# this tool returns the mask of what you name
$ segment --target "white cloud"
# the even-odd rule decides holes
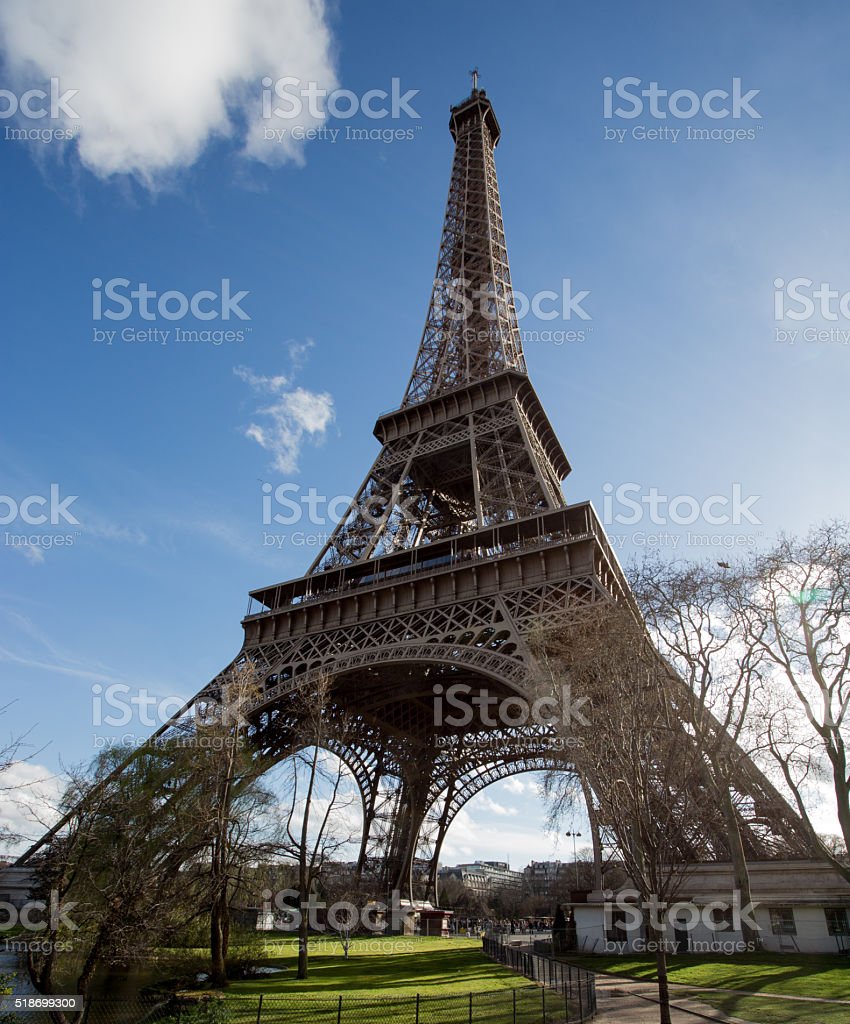
[[[280,375],[272,377],[255,374],[252,370],[243,366],[236,366],[234,370],[235,375],[247,383],[256,390],[261,391],[277,392],[287,386],[289,382],[287,377]]]
[[[63,780],[55,775],[47,767],[24,761],[13,762],[0,776],[0,830],[6,829],[16,835],[24,835],[25,839],[3,852],[19,854],[33,841],[42,835],[59,817],[57,806],[65,784]]]
[[[291,387],[289,378],[281,375],[271,377],[258,375],[248,368],[239,366],[233,372],[256,391],[274,396],[272,403],[258,408],[255,414],[266,418],[267,424],[252,423],[242,432],[273,455],[273,467],[280,472],[289,473],[297,469],[299,453],[306,437],[314,441],[321,441],[334,418],[334,405],[332,396],[325,392],[313,392],[301,387]]]
[[[0,42],[15,89],[43,88],[50,78],[59,78],[59,92],[77,90],[66,102],[76,117],[60,112],[61,127],[79,126],[77,146],[81,162],[99,177],[131,173],[153,189],[164,176],[194,163],[213,136],[237,139],[245,155],[269,164],[303,160],[302,145],[287,132],[282,143],[265,141],[262,113],[262,79],[289,76],[331,91],[337,85],[324,0],[148,0],[144,4],[134,0],[7,0],[0,8]],[[325,120],[309,113],[306,103],[297,123],[308,128]],[[45,121],[30,121],[27,126],[45,127]]]
[[[477,795],[457,814],[446,835],[440,858],[442,864],[454,864],[477,859],[509,859],[513,868],[520,869],[533,860],[564,859],[566,840],[560,835],[551,833],[547,828],[545,804],[541,798],[540,784],[542,776],[532,772],[520,778],[514,777],[496,783]],[[584,814],[580,814],[568,827],[575,828],[589,838],[589,828]],[[584,849],[586,839],[578,840],[578,851]],[[515,796],[522,796],[522,800],[516,802]],[[572,856],[571,844],[568,853]]]
[[[518,778],[514,777],[506,780],[503,784],[505,790],[515,794],[522,794],[528,791],[532,791],[534,787]]]

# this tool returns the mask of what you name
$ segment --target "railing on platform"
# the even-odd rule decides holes
[[[251,592],[245,621],[268,614],[270,610],[279,611],[318,601],[337,598],[342,594],[395,582],[424,573],[434,574],[548,547],[554,544],[574,543],[594,537],[615,574],[620,576],[622,571],[605,537],[604,531],[590,503],[582,503],[518,520],[512,520],[398,553],[382,555],[363,563],[354,563]],[[262,605],[262,610],[254,611],[254,603]]]

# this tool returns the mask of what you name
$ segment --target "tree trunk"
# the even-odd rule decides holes
[[[668,980],[667,969],[667,955],[663,935],[659,935],[656,954],[656,962],[657,980],[660,1014],[660,1024],[671,1024]]]
[[[221,928],[222,934],[222,951],[225,962],[229,952],[229,940],[231,927],[230,912],[229,905],[225,902],[222,912]]]
[[[221,907],[221,900],[218,896],[213,904],[210,919],[210,945],[211,963],[210,982],[213,987],[219,988],[227,985],[225,940],[222,926]]]
[[[298,930],[298,958],[297,979],[302,980],[307,978],[308,974],[308,935],[309,921],[307,915],[302,913]]]

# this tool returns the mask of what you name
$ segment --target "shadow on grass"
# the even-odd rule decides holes
[[[321,953],[310,957],[308,979],[300,981],[295,978],[297,960],[294,954],[265,960],[265,965],[286,968],[286,974],[237,982],[227,990],[234,995],[280,995],[292,992],[345,992],[381,990],[387,992],[407,990],[408,992],[489,990],[529,985],[528,980],[492,962],[478,949],[456,949],[426,950],[402,953],[353,955],[347,960],[341,955]]]

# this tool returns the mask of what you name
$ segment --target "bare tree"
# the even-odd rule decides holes
[[[255,859],[261,847],[259,818],[272,796],[257,783],[267,766],[249,743],[249,722],[244,713],[248,705],[260,693],[259,672],[249,659],[232,666],[218,681],[218,690],[210,700],[200,705],[196,711],[195,753],[196,769],[202,773],[204,781],[200,800],[195,802],[196,811],[208,825],[209,843],[196,873],[206,880],[205,890],[208,894],[210,933],[210,983],[217,988],[227,986],[227,961],[231,923],[231,904],[240,887],[244,868]]]
[[[37,752],[31,750],[25,754],[28,732],[21,735],[10,735],[6,741],[0,741],[0,806],[12,807],[12,805],[27,806],[27,797],[43,780],[34,780],[27,782],[11,779],[15,769],[31,761]],[[10,827],[9,823],[0,820],[0,848],[5,847],[11,849],[22,840],[23,836]],[[4,714],[13,702],[0,706],[0,715]]]
[[[302,901],[314,895],[323,873],[341,850],[356,841],[356,830],[347,813],[359,799],[351,790],[351,776],[343,762],[327,750],[344,730],[344,722],[332,721],[331,704],[331,681],[321,676],[316,682],[296,695],[293,711],[294,723],[291,736],[291,754],[281,765],[286,796],[279,836],[274,844],[275,851],[296,863],[298,892]],[[298,979],[307,978],[309,959],[309,916],[301,912],[298,916]]]
[[[850,845],[850,765],[847,758],[850,733],[850,523],[836,520],[814,529],[804,540],[783,536],[769,553],[755,557],[739,571],[732,600],[745,645],[763,663],[766,685],[760,689],[757,713],[763,747],[775,762],[799,812],[813,837],[816,833],[811,811],[823,785],[829,788],[845,849]],[[818,852],[850,881],[850,866],[825,843],[818,841]]]
[[[633,573],[632,587],[655,645],[685,685],[677,698],[680,716],[692,727],[698,744],[711,766],[705,783],[714,793],[716,805],[723,815],[723,836],[733,869],[734,884],[744,905],[751,903],[751,889],[740,816],[743,800],[734,796],[745,775],[751,771],[749,756],[757,748],[752,731],[751,709],[762,684],[761,658],[743,642],[729,603],[739,576],[728,569],[702,563],[669,563],[647,559]],[[742,924],[744,941],[758,943],[758,935],[745,920]]]
[[[688,863],[693,860],[693,843],[706,810],[706,761],[695,731],[684,724],[678,710],[681,685],[652,645],[644,627],[632,610],[603,601],[589,606],[558,628],[537,639],[538,655],[553,680],[555,693],[568,694],[573,707],[581,701],[586,709],[580,719],[570,715],[570,708],[562,708],[561,723],[568,723],[574,765],[593,790],[601,823],[615,837],[626,872],[645,906],[669,904],[676,897],[688,874]],[[670,1011],[667,975],[667,942],[654,926],[661,1023],[670,1024]]]
[[[348,959],[353,938],[363,926],[362,910],[375,896],[365,881],[345,865],[328,865],[320,880],[323,899],[328,906],[333,908],[333,914],[328,916],[328,927],[337,935],[343,950],[344,959]],[[381,928],[380,924],[376,921],[376,928]]]

